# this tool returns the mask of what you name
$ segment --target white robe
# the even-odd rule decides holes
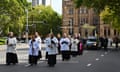
[[[59,49],[62,51],[69,51],[70,50],[69,45],[70,47],[70,42],[69,38],[61,38],[60,43],[61,48]],[[62,42],[67,42],[67,44],[66,44]]]
[[[56,37],[55,37],[51,39],[49,36],[46,40],[46,46],[48,54],[49,55],[53,55],[58,53],[57,49],[58,43],[58,41]],[[52,44],[51,41],[52,40],[53,40],[55,44]]]
[[[78,46],[79,40],[77,39],[72,38],[71,41],[72,45],[71,46],[71,51],[78,51]]]
[[[16,48],[17,40],[14,36],[13,38],[8,38],[7,41],[7,53],[16,53]]]
[[[39,46],[39,50],[41,50],[41,45],[42,41],[40,37],[37,37],[35,40],[38,42]]]
[[[33,40],[30,40],[29,43],[29,55],[38,56],[39,47],[39,43],[36,41],[33,42],[33,44],[34,52],[32,49],[32,45],[31,41]]]

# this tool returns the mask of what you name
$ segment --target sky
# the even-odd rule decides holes
[[[52,0],[52,7],[57,13],[62,14],[62,0]],[[33,0],[28,0],[30,2]]]

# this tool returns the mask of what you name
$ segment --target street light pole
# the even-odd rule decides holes
[[[26,43],[28,43],[28,9],[26,9]]]

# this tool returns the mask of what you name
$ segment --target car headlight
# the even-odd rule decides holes
[[[96,46],[98,44],[95,43],[92,45]]]

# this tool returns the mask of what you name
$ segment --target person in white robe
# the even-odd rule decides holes
[[[62,48],[60,48],[62,55],[62,60],[64,61],[65,60],[69,60],[70,58],[70,41],[65,32],[62,39],[61,37],[60,43],[60,47]]]
[[[75,37],[71,39],[71,45],[72,43],[71,48],[71,55],[74,57],[78,55],[78,49],[79,39],[78,41],[77,37]]]
[[[15,64],[18,63],[18,60],[16,52],[16,47],[17,41],[16,36],[15,38],[12,31],[11,33],[10,31],[9,36],[7,39],[7,45],[6,58],[6,65],[10,65],[11,63]]]
[[[35,32],[35,40],[37,41],[39,45],[39,48],[38,55],[39,53],[38,57],[38,61],[41,57],[42,58],[41,46],[42,42],[40,35],[39,36],[38,32]]]
[[[35,40],[35,36],[33,35],[31,40],[29,42],[29,62],[30,66],[35,65],[37,65],[38,58],[39,52],[38,53],[39,49],[39,43]]]
[[[58,41],[56,37],[52,34],[49,34],[51,35],[47,38],[46,47],[47,45],[48,58],[48,64],[50,67],[54,67],[56,63],[56,56],[58,53],[58,47],[57,49],[58,45]]]

